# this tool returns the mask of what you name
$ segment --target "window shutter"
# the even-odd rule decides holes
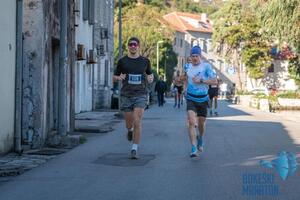
[[[95,24],[95,0],[88,0],[89,2],[89,24],[91,25]]]
[[[89,0],[84,0],[82,1],[83,3],[83,13],[82,11],[83,15],[83,20],[85,21],[89,19]]]

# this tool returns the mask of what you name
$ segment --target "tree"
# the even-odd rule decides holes
[[[152,64],[156,63],[156,47],[157,41],[164,40],[167,42],[172,40],[172,31],[161,25],[161,23],[157,20],[160,18],[160,14],[157,8],[147,5],[142,5],[131,7],[127,7],[123,9],[122,25],[123,29],[122,34],[123,42],[122,46],[123,51],[127,51],[127,42],[130,37],[135,36],[139,38],[141,42],[140,52],[142,56],[148,57],[150,60],[154,69],[157,66]],[[115,42],[115,58],[118,59],[118,42]],[[119,29],[118,26],[117,16],[115,18],[115,30]],[[117,32],[116,30],[115,33],[115,41],[118,41]]]
[[[217,53],[226,58],[232,61],[233,65],[237,67],[238,82],[237,87],[239,89],[243,89],[243,85],[241,79],[241,74],[239,65],[240,61],[239,49],[241,48],[241,42],[243,38],[243,33],[241,27],[242,17],[242,6],[239,1],[235,0],[227,3],[219,10],[212,16],[215,21],[213,33],[213,37],[214,45],[218,49]]]
[[[259,16],[263,24],[262,29],[266,30],[266,34],[273,39],[279,39],[280,43],[286,42],[291,45],[296,49],[299,54],[300,52],[300,0],[270,0],[266,1],[258,0],[253,0],[253,5],[257,15]]]
[[[293,48],[296,55],[292,57],[289,62],[289,68],[290,76],[295,79],[296,83],[300,84],[300,0],[270,0],[266,1],[258,0],[253,0],[252,4],[256,13],[260,18],[263,24],[262,28],[266,31],[266,34],[270,39],[279,41],[279,45],[283,45],[285,43],[289,44]]]
[[[247,6],[247,4],[242,5],[239,1],[235,0],[228,3],[213,16],[216,20],[214,27],[213,39],[215,40],[215,44],[218,48],[220,54],[232,61],[237,68],[238,80],[239,78],[238,88],[243,90],[243,84],[241,81],[241,77],[239,63],[243,62],[245,64],[248,75],[252,78],[259,79],[264,77],[266,68],[269,67],[271,59],[269,56],[269,46],[267,37],[264,37],[264,32],[261,31],[261,25],[258,19]]]

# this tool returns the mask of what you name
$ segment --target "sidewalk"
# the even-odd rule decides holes
[[[116,117],[117,111],[105,110],[95,112],[88,112],[77,114],[75,117],[75,131],[68,135],[69,140],[76,140],[73,145],[61,148],[51,148],[45,147],[41,149],[37,149],[24,151],[22,155],[19,155],[15,153],[8,153],[7,155],[0,157],[0,181],[6,181],[6,177],[19,175],[33,168],[37,167],[60,154],[64,153],[82,143],[81,139],[98,134],[106,133],[110,132],[114,130],[114,125],[121,121]]]
[[[284,110],[281,111],[279,110],[274,113],[270,112],[267,112],[257,109],[244,105],[238,104],[239,105],[233,104],[234,105],[243,109],[247,110],[248,112],[252,112],[259,113],[267,115],[274,117],[276,117],[278,119],[283,119],[289,121],[295,122],[299,122],[300,124],[300,111],[292,111],[288,110],[284,111]]]
[[[96,111],[80,113],[75,116],[75,132],[88,133],[105,133],[110,132],[114,130],[114,124],[121,122],[119,121],[121,120],[116,117],[117,112],[116,110],[105,110],[101,111]]]

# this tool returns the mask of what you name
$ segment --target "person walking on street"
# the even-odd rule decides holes
[[[217,84],[211,85],[209,85],[209,89],[208,92],[210,101],[209,102],[209,107],[210,115],[211,117],[214,113],[214,115],[218,116],[218,109],[217,111],[218,106],[218,102],[219,88],[220,79],[217,76]]]
[[[119,59],[116,70],[113,77],[114,81],[122,81],[122,85],[120,99],[121,100],[120,107],[121,110],[124,111],[124,115],[126,124],[127,131],[127,140],[132,141],[131,156],[132,159],[138,159],[138,146],[140,142],[141,134],[141,124],[142,118],[147,101],[147,95],[146,82],[151,83],[153,80],[153,75],[151,69],[151,65],[149,59],[144,57],[139,54],[140,43],[139,39],[135,37],[131,37],[128,42],[128,54],[120,59]]]
[[[222,83],[220,86],[221,97],[222,99],[226,99],[227,93],[227,83],[223,82]]]
[[[183,85],[182,76],[180,75],[180,71],[176,71],[176,75],[173,78],[174,89],[175,87],[177,90],[177,94],[175,96],[175,100],[174,109],[177,105],[178,108],[180,108],[180,102],[182,98]]]
[[[164,102],[164,93],[165,93],[167,88],[166,84],[163,80],[163,79],[162,75],[159,80],[156,83],[155,88],[155,92],[157,92],[158,102],[158,106],[160,106],[158,107],[163,106]]]
[[[201,61],[201,49],[199,46],[195,46],[191,49],[192,65],[187,71],[185,80],[187,85],[186,90],[187,108],[187,112],[189,124],[188,128],[190,141],[192,147],[190,156],[195,158],[198,154],[198,151],[201,152],[203,151],[204,141],[205,123],[207,115],[207,110],[209,98],[208,93],[208,85],[212,85],[217,84],[216,75],[212,69],[211,64]],[[198,121],[198,125],[199,135],[196,135],[195,125]]]

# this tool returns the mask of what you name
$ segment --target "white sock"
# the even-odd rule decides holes
[[[132,146],[132,150],[137,150],[138,148],[138,144],[133,144]]]
[[[134,130],[133,127],[132,128],[128,128],[128,131],[133,131]]]

